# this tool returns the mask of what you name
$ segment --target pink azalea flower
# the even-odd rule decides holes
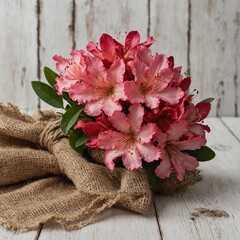
[[[84,120],[82,120],[78,121],[74,128],[75,129],[82,129],[83,133],[89,137],[90,137],[90,140],[85,144],[88,146],[93,148],[97,148],[98,142],[98,135],[103,132],[111,128],[112,126],[110,122],[108,120],[106,115],[102,113],[96,120],[95,122]]]
[[[117,59],[112,64],[109,69],[106,69],[100,59],[93,57],[87,57],[87,77],[84,78],[84,80],[74,85],[74,87],[70,89],[69,94],[72,100],[77,101],[79,104],[86,103],[84,110],[89,116],[97,116],[101,114],[102,110],[110,117],[114,111],[121,111],[122,107],[118,100],[126,100],[124,89],[123,80],[123,75],[125,71],[125,66],[122,60]]]
[[[132,31],[128,33],[125,40],[125,44],[123,45],[120,43],[116,41],[115,40],[116,46],[116,51],[118,56],[124,59],[126,63],[131,60],[133,60],[138,49],[143,46],[144,47],[148,48],[156,41],[152,38],[154,37],[151,37],[146,41],[142,43],[140,43],[140,35],[138,31]]]
[[[156,54],[155,57],[148,67],[147,63],[142,62],[138,59],[135,60],[132,65],[132,70],[135,77],[135,81],[129,81],[125,82],[125,91],[128,98],[131,103],[145,103],[149,108],[153,109],[158,107],[161,99],[171,104],[174,104],[178,103],[180,98],[183,97],[184,93],[179,87],[171,87],[170,85],[173,79],[174,74],[172,69],[169,68],[167,56],[163,55]]]
[[[201,136],[194,136],[190,138],[183,137],[188,131],[188,126],[187,121],[181,120],[172,124],[167,132],[168,133],[164,133],[159,130],[155,135],[155,137],[158,142],[158,146],[162,154],[162,160],[160,164],[156,169],[155,172],[158,177],[163,179],[169,177],[173,168],[177,172],[179,181],[183,181],[185,172],[187,170],[191,171],[196,169],[199,165],[197,159],[181,151],[188,150],[194,150],[199,149],[206,144],[206,139]]]
[[[184,105],[186,97],[185,96],[181,99],[180,100],[178,104],[176,104],[172,105],[165,102],[160,103],[159,107],[154,109],[147,109],[146,107],[144,121],[149,122],[156,123],[157,127],[163,132],[167,132],[167,131],[172,124],[177,121],[180,120],[183,115],[185,111]]]
[[[140,168],[142,164],[141,159],[143,159],[148,162],[151,162],[158,159],[160,156],[159,150],[155,147],[151,141],[152,137],[156,133],[157,129],[155,124],[151,123],[142,126],[144,112],[144,108],[139,104],[133,104],[129,109],[130,113],[126,116],[123,112],[118,111],[113,114],[109,119],[116,131],[112,130],[108,130],[100,134],[98,140],[99,141],[98,145],[101,149],[105,149],[104,162],[109,169],[113,170],[115,165],[114,160],[119,157],[122,157],[122,160],[125,167],[130,170]]]
[[[210,128],[206,125],[200,123],[202,120],[206,118],[209,113],[211,108],[211,104],[207,102],[201,102],[194,106],[194,104],[190,103],[186,109],[186,111],[184,115],[183,114],[183,119],[185,119],[188,123],[189,127],[189,131],[195,134],[202,135],[200,136],[205,136],[205,131],[210,132]]]
[[[52,58],[58,63],[56,63],[56,67],[59,72],[61,76],[60,77],[55,79],[57,83],[55,86],[58,91],[58,94],[61,95],[63,91],[68,90],[69,90],[71,86],[78,82],[80,82],[85,73],[86,65],[85,61],[86,57],[84,51],[73,50],[71,53],[71,59],[66,59],[60,56],[56,55]]]
[[[99,49],[95,43],[91,41],[92,42],[89,42],[86,48],[87,48],[87,50],[95,56],[102,60],[105,64],[105,65],[110,66],[111,64],[116,58],[117,57],[115,49],[116,47],[115,41],[111,36],[107,34],[103,34],[100,38],[100,45],[101,49]]]
[[[100,39],[100,45],[101,49],[99,49],[97,45],[95,43],[91,42],[87,45],[87,50],[95,56],[99,58],[104,62],[105,66],[109,67],[114,60],[118,57],[122,59],[124,59],[125,63],[133,59],[137,50],[140,46],[150,47],[155,41],[151,36],[146,42],[140,43],[140,36],[138,32],[136,31],[132,31],[127,34],[124,45],[120,43],[107,34],[103,34]]]

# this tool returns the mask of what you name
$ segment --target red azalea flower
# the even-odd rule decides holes
[[[155,135],[159,147],[162,154],[162,160],[160,164],[156,169],[155,172],[158,177],[163,179],[169,177],[173,168],[178,174],[178,180],[181,181],[184,179],[185,170],[194,171],[199,165],[197,159],[181,151],[186,150],[194,150],[199,149],[207,143],[205,137],[200,136],[196,136],[186,139],[185,140],[184,136],[188,131],[188,123],[182,119],[181,121],[173,123],[170,127],[166,134],[159,130]]]
[[[88,146],[93,148],[97,148],[98,142],[98,135],[104,131],[111,129],[112,125],[111,124],[108,120],[106,115],[102,113],[97,119],[96,117],[96,122],[89,121],[85,120],[79,120],[74,128],[75,129],[82,129],[83,133],[89,137],[90,137],[90,140],[85,144]]]
[[[184,115],[183,114],[183,119],[184,119],[188,122],[189,126],[189,131],[195,134],[197,134],[203,136],[205,135],[205,131],[210,132],[210,128],[206,125],[200,123],[202,120],[206,118],[209,113],[211,108],[211,104],[207,102],[201,102],[196,105],[195,107],[193,103],[191,103],[189,104]]]

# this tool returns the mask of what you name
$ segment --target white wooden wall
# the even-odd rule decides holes
[[[130,0],[21,0],[0,0],[0,102],[15,102],[23,111],[33,111],[36,107],[47,108],[49,107],[37,99],[31,88],[30,81],[38,79],[45,81],[42,72],[43,66],[55,67],[52,57],[55,53],[67,56],[73,48],[84,48],[89,40],[97,41],[102,33],[106,32],[115,36],[121,31],[139,30],[144,41],[151,34],[157,41],[152,49],[175,57],[176,64],[183,66],[184,71],[190,74],[192,78],[192,90],[197,88],[200,94],[196,97],[196,101],[209,96],[216,98],[213,104],[212,116],[240,116],[240,110],[240,22],[240,0],[234,0]]]

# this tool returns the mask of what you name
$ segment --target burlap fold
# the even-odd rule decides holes
[[[117,168],[113,171],[109,170],[97,160],[98,164],[88,161],[71,148],[67,138],[60,130],[60,117],[49,111],[42,112],[38,111],[33,117],[23,114],[12,104],[0,105],[0,223],[9,229],[29,230],[37,228],[40,224],[51,220],[60,223],[66,230],[78,229],[90,223],[98,213],[114,205],[142,214],[146,213],[152,201],[152,192],[146,174],[143,169],[131,171],[121,168]],[[162,193],[170,193],[185,190],[190,185],[201,179],[199,172],[187,173],[184,182],[179,183],[174,175],[168,179],[161,182],[156,190]],[[93,151],[93,158],[99,158],[99,154]]]
[[[12,229],[16,229],[27,230],[36,228],[42,223],[52,220],[60,223],[64,228],[69,230],[80,228],[91,222],[95,215],[107,208],[117,205],[132,211],[144,214],[148,209],[151,203],[152,195],[146,174],[143,170],[130,171],[122,168],[117,168],[113,171],[109,170],[105,167],[88,161],[82,157],[71,148],[66,137],[60,130],[59,125],[60,119],[55,115],[39,113],[37,119],[23,114],[14,106],[9,104],[6,106],[0,105],[0,223],[6,227]]]

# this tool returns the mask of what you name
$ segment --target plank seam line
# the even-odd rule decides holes
[[[191,6],[191,0],[188,0],[188,24],[187,39],[187,74],[189,77],[191,73],[190,64],[190,57],[191,45],[190,47],[191,43],[191,13],[192,15]]]
[[[155,200],[154,198],[153,203],[154,209],[156,217],[158,227],[160,238],[160,240],[164,240],[163,235],[163,233],[160,225],[159,218],[156,205],[155,204]]]
[[[76,1],[74,0],[72,0],[72,15],[71,24],[72,40],[72,49],[75,49],[76,47],[75,31],[76,19]]]
[[[148,0],[147,3],[148,17],[147,33],[147,35],[148,39],[150,37],[151,27],[151,2],[150,1],[152,0]]]
[[[37,75],[38,81],[41,81],[41,65],[40,54],[41,40],[40,38],[41,24],[40,16],[41,12],[41,0],[37,0],[36,5],[37,24]],[[37,106],[40,110],[41,106],[41,102],[39,97],[38,100],[38,106]]]
[[[240,141],[240,140],[237,136],[236,134],[235,136],[235,134],[224,121],[222,118],[219,118],[219,119],[222,123],[227,129],[235,138],[239,143]]]
[[[42,223],[38,229],[37,233],[34,239],[35,240],[39,240],[39,238],[43,228],[43,224]]]

